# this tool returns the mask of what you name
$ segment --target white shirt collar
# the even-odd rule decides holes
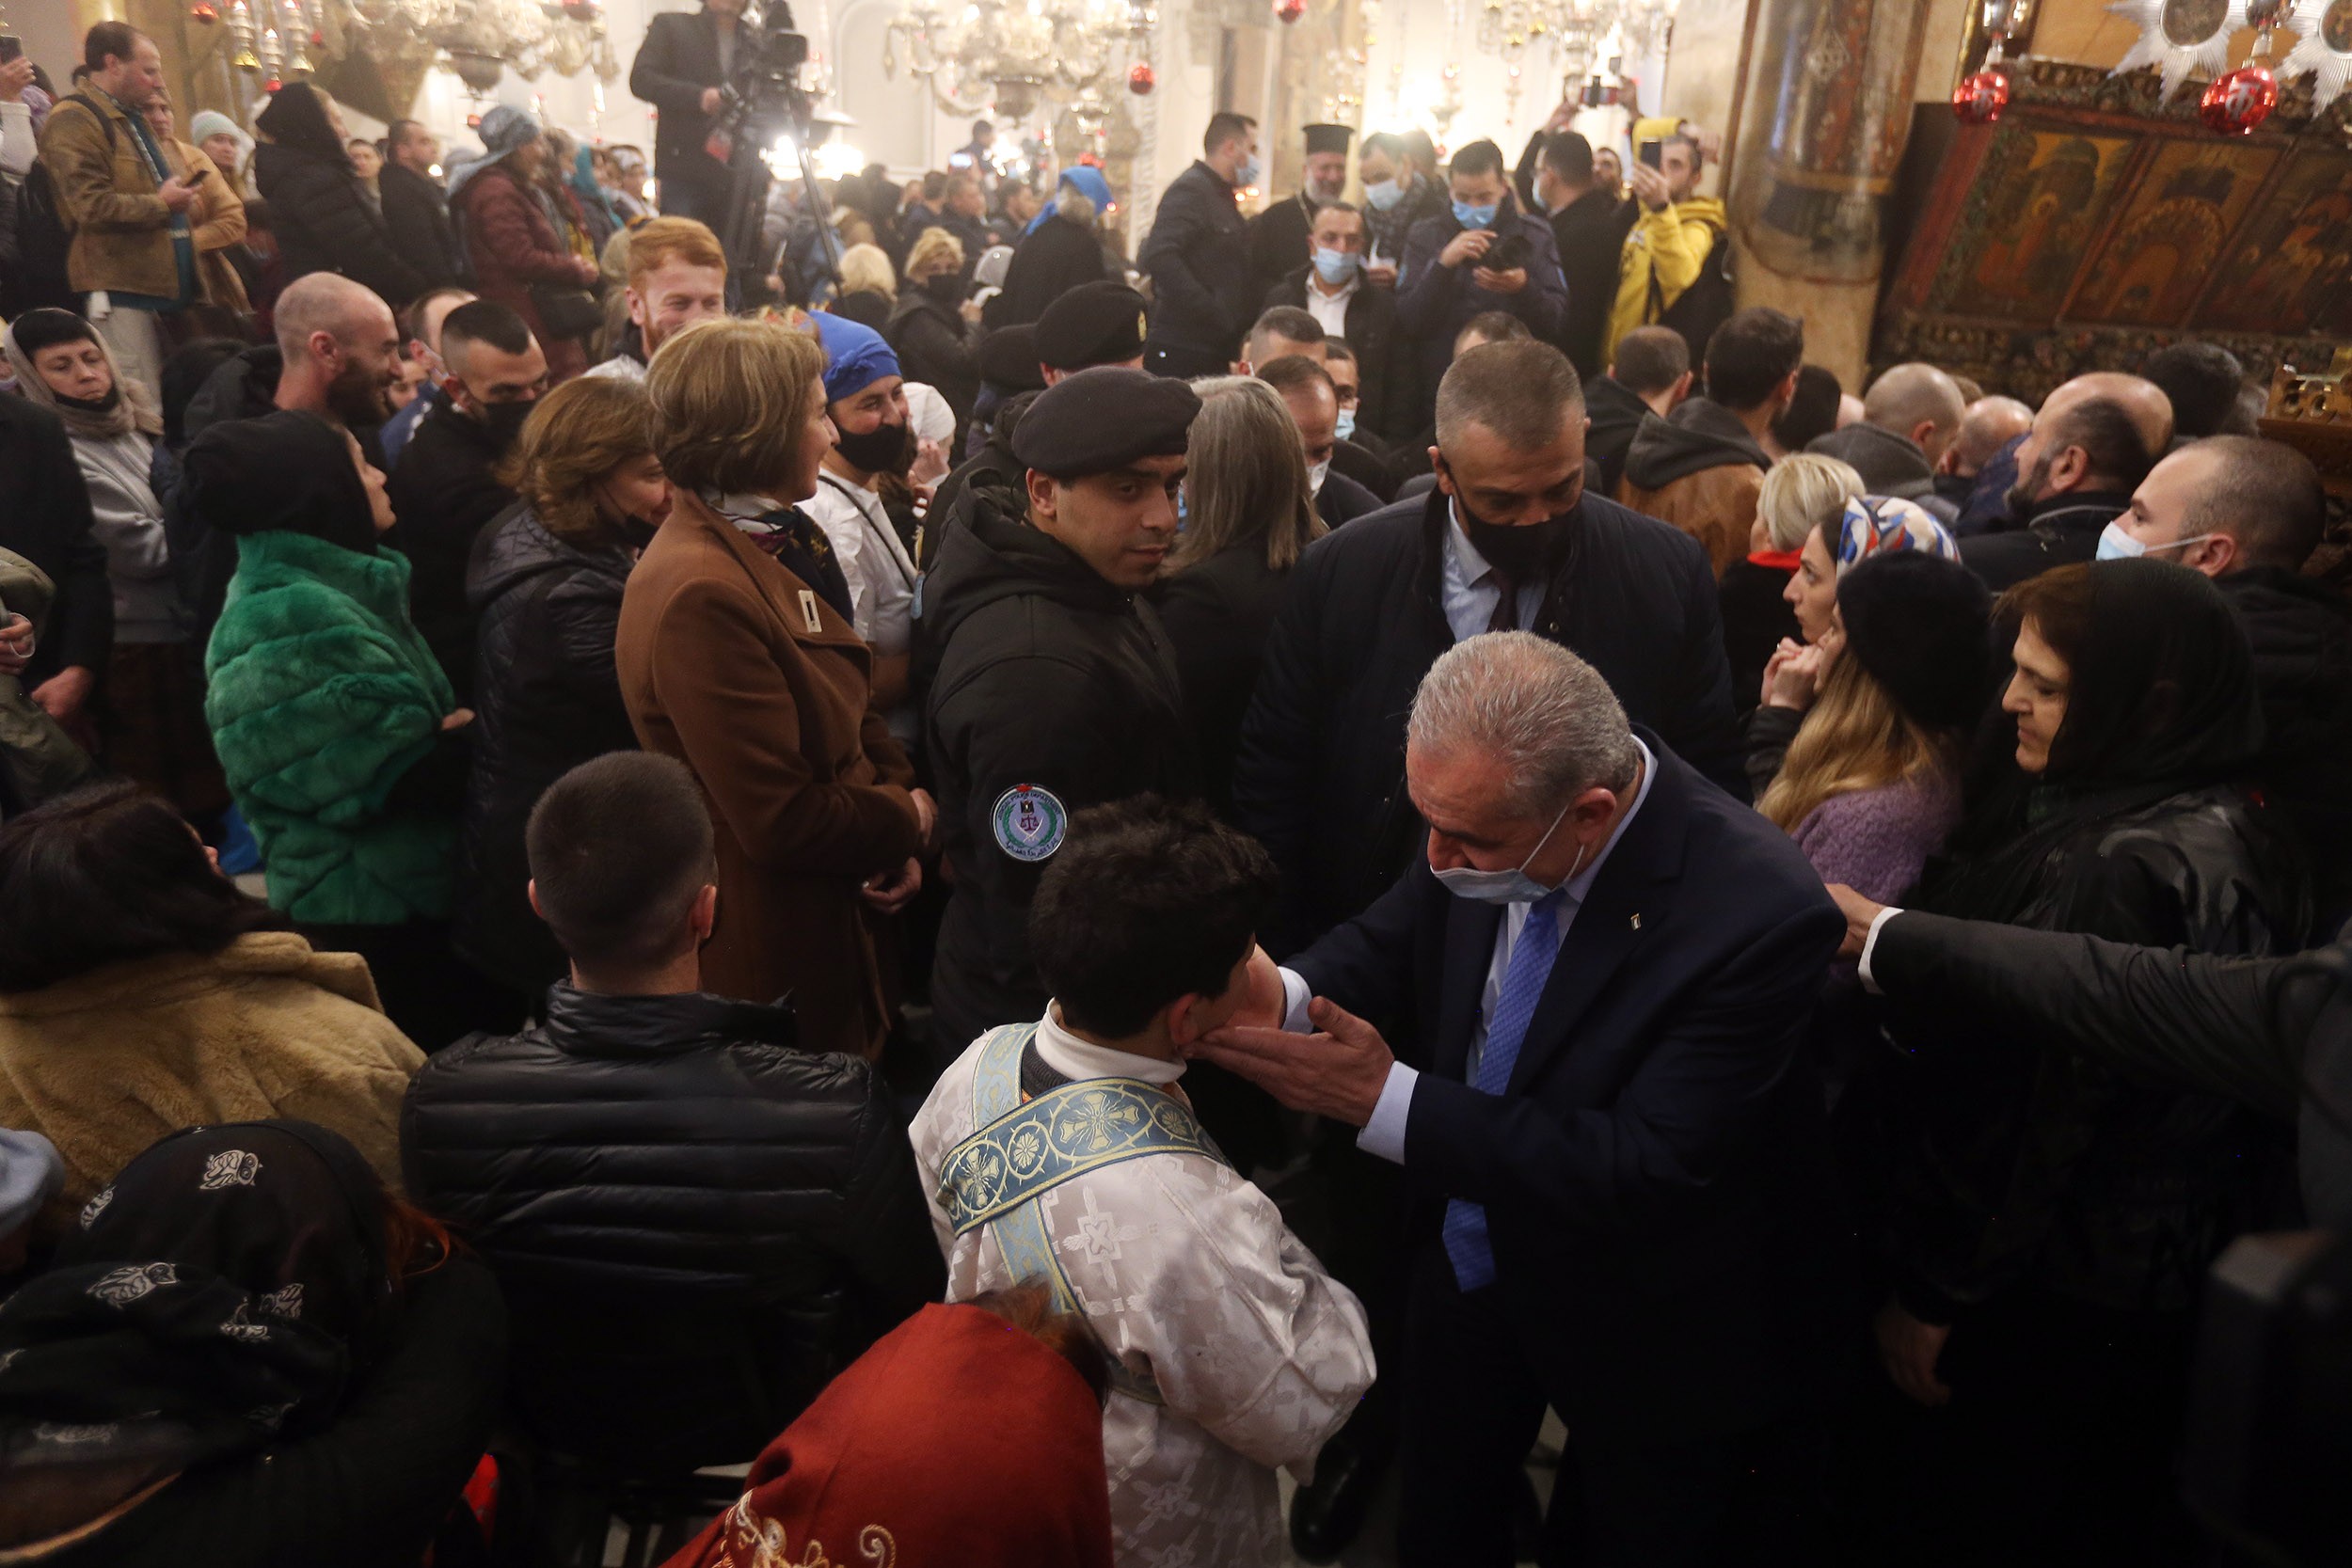
[[[1164,1085],[1175,1083],[1184,1072],[1184,1064],[1138,1055],[1083,1040],[1057,1022],[1055,1006],[1049,1003],[1034,1040],[1040,1056],[1049,1068],[1072,1080],[1120,1077]]]
[[[1311,266],[1307,286],[1311,294],[1324,300],[1334,303],[1349,299],[1361,284],[1360,269],[1350,273],[1347,282],[1336,291],[1326,291],[1321,286],[1320,275],[1314,272]]]

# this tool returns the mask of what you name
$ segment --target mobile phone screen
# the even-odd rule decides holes
[[[1648,139],[1642,142],[1637,150],[1637,156],[1640,163],[1653,169],[1661,169],[1662,161],[1662,141],[1658,139]]]

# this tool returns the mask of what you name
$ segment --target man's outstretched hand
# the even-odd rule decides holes
[[[1359,1128],[1369,1122],[1395,1058],[1376,1029],[1327,999],[1316,998],[1309,1004],[1309,1016],[1318,1032],[1294,1035],[1278,1028],[1234,1022],[1209,1033],[1186,1051],[1190,1058],[1213,1062],[1262,1086],[1288,1108],[1331,1117]],[[1255,999],[1259,955],[1253,955],[1251,980]]]

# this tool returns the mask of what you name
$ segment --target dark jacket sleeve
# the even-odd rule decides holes
[[[1754,798],[1760,799],[1778,774],[1789,746],[1802,726],[1805,713],[1800,710],[1762,704],[1750,715],[1745,731],[1745,775]]]
[[[1754,939],[1661,1019],[1640,1065],[1607,1107],[1581,1111],[1567,1119],[1524,1096],[1499,1097],[1424,1072],[1414,1086],[1407,1120],[1405,1164],[1450,1196],[1538,1213],[1564,1227],[1626,1233],[1672,1218],[1683,1197],[1713,1181],[1756,1132],[1757,1112],[1791,1069],[1820,980],[1842,936],[1843,925],[1825,895],[1819,903],[1756,930]]]
[[[119,1538],[103,1531],[87,1559],[70,1552],[59,1561],[172,1560],[176,1548],[190,1560],[225,1560],[224,1543],[236,1543],[234,1560],[247,1568],[310,1568],[328,1562],[373,1568],[418,1562],[484,1452],[503,1395],[507,1325],[504,1303],[495,1278],[479,1261],[460,1257],[414,1280],[406,1290],[393,1347],[328,1430],[245,1461],[191,1471],[124,1519]]]
[[[1181,179],[1169,188],[1155,215],[1153,226],[1137,257],[1138,265],[1152,278],[1155,293],[1163,306],[1175,305],[1189,318],[1216,320],[1225,313],[1213,290],[1194,273],[1185,253],[1196,238],[1208,230],[1208,217],[1190,181]],[[1235,343],[1247,329],[1247,322],[1233,331]]]
[[[2191,1089],[2235,1098],[2276,1118],[2292,1118],[2302,1095],[2303,1054],[2335,982],[2327,971],[2306,958],[2224,958],[1905,911],[1883,926],[1871,952],[1871,981],[1890,997],[1919,1006],[1967,1008],[1995,1027],[2038,1033],[2109,1063],[2170,1079]]]
[[[1674,674],[1668,707],[1657,728],[1677,755],[1738,800],[1749,799],[1745,750],[1733,709],[1728,659],[1724,650],[1718,587],[1704,550],[1689,550],[1683,596],[1687,630]]]
[[[455,278],[448,243],[449,219],[430,183],[404,169],[396,176],[389,165],[380,180],[383,215],[398,258],[418,275],[424,288],[445,285]]]
[[[311,158],[279,160],[278,175],[262,193],[275,209],[297,213],[317,256],[339,273],[370,288],[397,309],[428,287],[422,276],[388,245],[387,225],[368,212],[356,179]]]
[[[878,1338],[927,1304],[943,1300],[946,1285],[945,1262],[932,1227],[910,1139],[878,1074],[872,1078],[846,1185],[843,1234],[847,1259],[860,1287],[871,1336]]]
[[[1312,765],[1327,696],[1322,670],[1321,611],[1329,590],[1327,556],[1311,549],[1290,576],[1268,634],[1256,682],[1243,721],[1232,783],[1233,808],[1238,826],[1263,843],[1281,874],[1281,892],[1266,945],[1279,954],[1311,929],[1306,899],[1313,800]]]
[[[1327,997],[1349,1012],[1392,1030],[1405,1018],[1409,1000],[1417,924],[1435,896],[1434,877],[1424,857],[1362,913],[1321,936],[1311,948],[1291,959],[1288,965],[1302,976],[1313,995]]]
[[[1438,258],[1454,232],[1445,223],[1426,219],[1408,231],[1396,291],[1398,320],[1406,334],[1418,338],[1443,331],[1447,325],[1454,271],[1439,264]]]
[[[1527,282],[1517,295],[1494,295],[1499,304],[1526,321],[1533,334],[1540,341],[1552,341],[1559,336],[1567,306],[1567,290],[1556,241],[1548,221],[1523,214],[1520,221],[1532,245]]]
[[[113,599],[104,549],[93,535],[93,515],[87,485],[62,427],[53,420],[27,420],[26,436],[36,472],[6,480],[7,487],[18,496],[50,497],[48,508],[27,505],[16,519],[0,526],[0,546],[17,549],[51,576],[56,590],[48,626],[39,642],[40,653],[30,672],[43,678],[68,666],[81,666],[100,674],[106,669],[114,639]],[[38,529],[50,536],[38,542],[31,537]],[[0,518],[17,509],[0,505]]]
[[[701,116],[701,95],[709,84],[699,84],[679,74],[675,57],[677,24],[661,15],[653,18],[631,69],[628,87],[633,96],[652,103],[664,114]]]

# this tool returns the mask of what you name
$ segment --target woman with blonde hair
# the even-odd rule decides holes
[[[842,254],[840,263],[840,286],[829,308],[831,313],[843,316],[880,332],[885,329],[897,299],[897,276],[885,252],[878,245],[866,243],[849,245]]]
[[[1957,769],[1962,738],[1987,702],[1989,593],[1964,566],[1921,550],[1899,550],[1864,561],[1839,581],[1826,673],[1756,809],[1793,837],[1826,882],[1850,884],[1876,901],[1893,900],[1909,890],[1959,819],[1961,804]]]
[[[930,385],[942,394],[956,417],[956,431],[948,451],[962,451],[964,434],[981,382],[977,347],[983,334],[977,307],[968,303],[961,242],[942,229],[926,229],[910,248],[904,270],[906,286],[898,298],[884,332],[907,380]]]
[[[645,428],[649,406],[642,384],[615,378],[581,376],[540,398],[497,478],[519,499],[490,524],[467,570],[465,592],[479,626],[475,682],[476,736],[461,828],[458,903],[452,937],[460,956],[519,995],[532,999],[566,971],[562,950],[528,903],[524,832],[532,809],[546,787],[580,762],[637,745],[614,673],[613,650],[625,587],[637,557],[670,510],[669,486]]]
[[[1790,578],[1800,570],[1804,540],[1823,521],[1838,517],[1847,499],[1864,495],[1866,486],[1857,472],[1842,461],[1816,454],[1797,453],[1775,462],[1763,480],[1746,557],[1730,564],[1721,578],[1719,596],[1735,705],[1743,720],[1756,704],[1764,668],[1779,642],[1801,636],[1801,627],[1784,595]]]
[[[1155,595],[1164,627],[1173,641],[1208,800],[1230,815],[1232,779],[1242,718],[1255,684],[1264,642],[1283,584],[1306,546],[1326,531],[1315,511],[1299,432],[1279,392],[1254,377],[1226,376],[1194,382],[1203,406],[1191,427],[1184,488],[1184,530],[1167,562]]]
[[[875,1056],[892,1015],[867,918],[898,911],[921,886],[916,852],[932,832],[937,810],[872,703],[872,655],[853,627],[848,581],[823,532],[795,508],[815,492],[820,462],[834,441],[822,378],[826,355],[814,339],[770,321],[728,320],[699,323],[663,346],[646,377],[652,447],[673,486],[673,508],[628,580],[614,650],[622,698],[641,745],[687,763],[709,800],[716,836],[719,896],[716,927],[702,958],[706,990],[758,1003],[790,993],[803,1047]]]

